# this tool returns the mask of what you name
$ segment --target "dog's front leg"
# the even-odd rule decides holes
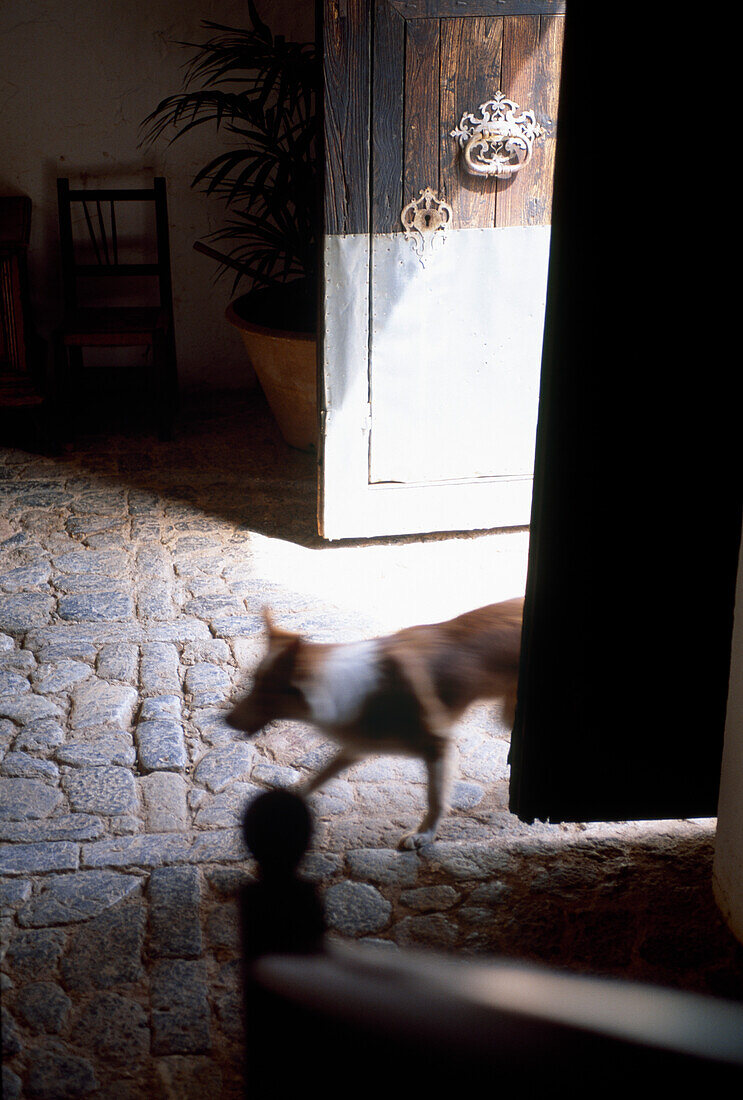
[[[439,824],[447,809],[448,801],[448,791],[451,779],[452,747],[446,740],[438,740],[435,753],[426,760],[428,784],[428,805],[427,812],[416,831],[405,835],[400,842],[400,847],[409,850],[421,848],[435,839]]]
[[[358,755],[346,749],[341,749],[324,767],[308,780],[297,785],[298,792],[307,795],[318,789],[324,784],[357,761]]]
[[[412,688],[421,710],[420,716],[421,730],[425,737],[426,746],[422,754],[427,767],[428,789],[428,809],[417,830],[402,837],[399,846],[404,849],[418,849],[434,840],[440,821],[447,809],[448,790],[451,780],[453,750],[450,738],[451,720],[437,694],[426,662],[414,652],[397,649],[395,656],[400,670]]]

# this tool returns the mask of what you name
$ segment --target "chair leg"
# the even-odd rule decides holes
[[[171,370],[168,340],[166,336],[158,334],[153,342],[153,360],[155,391],[155,402],[157,422],[158,436],[161,441],[168,441],[172,439],[173,409],[173,404],[170,393]]]
[[[53,417],[48,397],[42,404],[33,410],[33,422],[35,435],[42,453],[53,455],[60,455],[63,441],[60,436],[58,420]]]
[[[178,380],[176,351],[174,335],[172,328],[169,331],[167,343],[168,357],[169,384],[172,406],[173,409],[177,411],[180,406],[180,398]]]
[[[60,334],[56,334],[54,340],[54,375],[52,387],[54,402],[57,412],[57,423],[55,433],[57,440],[64,445],[73,445],[75,433],[74,426],[72,387],[72,377],[71,350],[66,347]]]

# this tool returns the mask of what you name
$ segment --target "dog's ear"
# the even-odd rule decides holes
[[[264,607],[262,610],[262,615],[268,638],[270,645],[276,642],[285,643],[290,640],[301,637],[297,633],[285,630],[276,625],[270,608]]]
[[[284,671],[292,667],[302,641],[302,637],[299,633],[283,630],[275,625],[270,609],[264,607],[263,615],[268,637],[268,650],[274,661],[274,668],[281,667]]]

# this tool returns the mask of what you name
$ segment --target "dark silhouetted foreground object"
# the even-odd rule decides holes
[[[687,257],[706,251],[704,219],[689,219],[684,191],[664,188],[676,155],[670,143],[653,158],[652,175],[643,178],[643,195],[663,194],[661,217],[628,217],[628,183],[617,167],[615,134],[605,120],[624,114],[626,71],[651,74],[658,95],[671,84],[685,33],[656,6],[644,5],[648,17],[630,43],[611,33],[606,5],[570,2],[566,19],[555,170],[555,189],[518,700],[511,750],[510,809],[522,819],[578,822],[713,817],[717,812],[742,514],[739,375],[711,345],[708,316],[720,313],[720,295],[728,280],[704,270],[689,278]],[[607,219],[597,212],[596,187],[601,180],[601,211],[613,211]],[[698,595],[688,596],[690,577],[698,584]]]
[[[297,879],[296,869],[312,833],[309,811],[301,798],[283,790],[261,795],[247,808],[244,837],[262,867],[260,881],[243,892],[243,932],[245,944],[246,1096],[285,1094],[289,1088],[307,1091],[310,1081],[318,1082],[318,1053],[323,1057],[322,1077],[350,1085],[355,1096],[377,1095],[394,1081],[394,1096],[433,1087],[437,1096],[463,1082],[518,1087],[559,1083],[576,1095],[594,1095],[611,1080],[632,1087],[653,1073],[682,1072],[688,1084],[743,1083],[743,1005],[643,984],[578,975],[515,961],[447,957],[428,952],[323,940],[321,910],[312,886]]]
[[[259,794],[247,807],[243,821],[245,843],[259,864],[259,880],[242,888],[240,899],[241,938],[243,958],[243,992],[246,1035],[244,1076],[246,1097],[269,1096],[281,1091],[275,1086],[288,1082],[300,1083],[292,1056],[288,1069],[275,1055],[287,1039],[291,1048],[291,1024],[287,1017],[283,998],[265,989],[255,977],[254,963],[257,958],[313,958],[323,950],[324,924],[322,907],[312,884],[297,877],[297,867],[309,844],[312,832],[312,822],[307,805],[301,797],[288,791],[278,790]]]
[[[299,878],[296,873],[297,867],[308,846],[312,831],[312,823],[307,805],[301,797],[288,791],[276,790],[259,795],[248,805],[243,822],[244,838],[260,867],[259,881],[244,888],[242,902],[242,931],[244,957],[248,959],[271,953],[292,954],[309,954],[321,950],[324,928],[322,908],[312,884]]]
[[[151,188],[109,188],[71,189],[67,178],[57,179],[64,316],[56,337],[57,380],[61,399],[66,405],[68,423],[82,384],[83,372],[82,350],[86,348],[150,348],[152,358],[153,404],[160,438],[170,438],[177,395],[177,374],[174,335],[167,204],[165,178],[157,177]],[[147,225],[148,209],[153,225]]]

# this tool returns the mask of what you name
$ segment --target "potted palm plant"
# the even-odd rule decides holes
[[[182,43],[194,53],[186,67],[182,91],[163,99],[142,124],[146,143],[168,135],[172,141],[205,124],[215,126],[230,146],[209,161],[197,174],[191,184],[223,199],[227,219],[221,229],[193,246],[234,273],[233,292],[243,291],[227,308],[226,316],[240,331],[257,376],[285,440],[292,446],[310,450],[316,440],[316,270],[318,171],[316,106],[319,80],[315,43],[292,42],[272,33],[259,16],[252,0],[247,0],[251,26],[242,30],[204,21],[210,37],[201,44]]]

